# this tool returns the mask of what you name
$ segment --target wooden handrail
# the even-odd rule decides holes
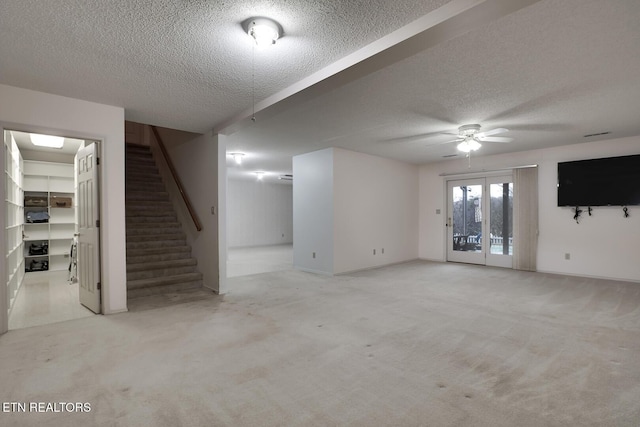
[[[166,149],[162,140],[156,127],[152,125],[150,125],[156,140],[157,141],[164,158],[167,164],[184,202],[187,208],[197,230],[197,231],[201,231],[202,227],[199,221],[191,203],[184,189]]]

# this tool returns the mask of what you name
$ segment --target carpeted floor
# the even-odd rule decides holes
[[[640,284],[549,275],[467,265],[415,262],[343,276],[325,277],[291,270],[229,279],[231,292],[221,297],[202,291],[140,299],[132,303],[131,312],[109,316],[99,316],[14,331],[0,337],[0,400],[4,403],[29,402],[87,402],[91,412],[52,412],[40,413],[0,412],[0,425],[215,426],[640,426]]]

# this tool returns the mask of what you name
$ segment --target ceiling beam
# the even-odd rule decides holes
[[[368,45],[275,94],[255,104],[255,108],[250,108],[224,121],[213,128],[213,134],[229,135],[253,123],[251,118],[255,116],[257,120],[263,120],[289,109],[296,105],[340,87],[419,53],[451,39],[455,38],[535,3],[541,0],[454,0],[407,25]]]

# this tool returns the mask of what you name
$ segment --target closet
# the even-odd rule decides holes
[[[85,316],[91,312],[80,305],[75,267],[75,238],[78,227],[77,204],[76,153],[85,146],[86,140],[63,138],[64,142],[60,148],[42,148],[33,144],[32,134],[15,131],[5,131],[4,140],[5,205],[6,261],[7,272],[6,277],[9,323],[9,329],[47,323]]]

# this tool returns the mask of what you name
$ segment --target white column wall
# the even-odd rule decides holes
[[[418,166],[374,156],[336,148],[334,152],[334,273],[337,274],[417,259],[418,255],[418,182],[419,170]]]
[[[466,159],[459,159],[422,166],[420,170],[420,237],[419,252],[420,258],[441,261],[445,259],[445,219],[446,207],[444,178],[441,173],[466,173],[470,171],[489,170],[538,163],[539,212],[538,271],[581,276],[640,281],[640,206],[629,206],[630,218],[623,218],[622,207],[595,207],[591,217],[584,213],[579,225],[573,220],[572,208],[557,207],[557,162],[640,154],[640,136],[631,137],[501,155],[472,157],[472,167],[468,170]],[[565,260],[565,253],[570,253],[570,260]],[[436,209],[442,210],[440,215],[436,214]]]
[[[289,244],[293,242],[293,216],[292,185],[288,184],[273,183],[257,180],[228,180],[227,208],[228,220],[228,247],[239,247]]]
[[[218,135],[204,134],[196,137],[192,140],[170,148],[169,152],[172,162],[202,226],[202,230],[198,232],[191,224],[185,224],[185,229],[189,229],[192,254],[198,261],[198,269],[203,275],[204,286],[218,293],[221,292],[219,278],[218,217],[223,208],[219,206],[218,196],[219,191],[218,182]],[[189,216],[185,221],[192,221]],[[184,203],[180,199],[177,203]],[[211,211],[215,207],[215,214]]]
[[[293,262],[294,268],[306,271],[328,274],[333,274],[334,249],[333,234],[333,188],[334,184],[333,171],[333,148],[322,150],[293,157]]]
[[[101,213],[101,246],[103,313],[108,314],[127,310],[126,291],[125,227],[124,142],[124,108],[105,105],[3,85],[0,85],[0,125],[5,128],[40,133],[54,134],[85,139],[102,140],[101,149],[100,191]],[[2,229],[0,238],[4,240],[4,228],[0,227]]]

